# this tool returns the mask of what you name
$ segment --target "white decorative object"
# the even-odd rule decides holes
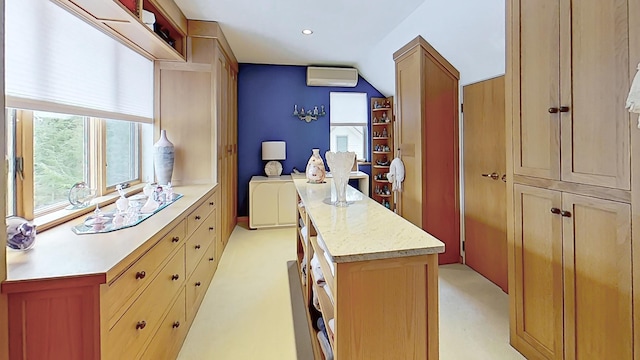
[[[348,184],[350,173],[356,156],[355,152],[334,152],[328,151],[324,154],[333,177],[333,183],[336,191],[337,199],[334,203],[334,206],[343,207],[349,206],[346,200],[346,188]]]
[[[319,154],[319,149],[315,148],[316,149],[312,149],[312,154],[308,161],[305,172],[308,183],[316,183],[314,184],[324,183],[326,175],[326,171],[323,160]]]
[[[278,160],[286,160],[286,143],[283,141],[266,141],[262,143],[262,160],[269,160],[265,167],[265,174],[268,176],[280,176],[282,173],[282,164]]]
[[[161,130],[161,135],[159,140],[154,145],[154,167],[158,184],[165,185],[171,181],[174,163],[175,153],[174,145],[169,141],[166,134],[166,130]]]
[[[128,209],[129,205],[129,199],[126,198],[124,189],[123,189],[121,185],[116,185],[116,189],[121,197],[116,201],[116,206],[119,211],[120,212],[124,212]]]

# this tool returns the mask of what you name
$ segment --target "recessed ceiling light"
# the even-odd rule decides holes
[[[306,29],[302,30],[302,33],[305,35],[309,35],[313,34],[313,31],[309,29]]]

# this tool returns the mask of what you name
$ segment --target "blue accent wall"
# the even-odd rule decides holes
[[[329,109],[329,92],[363,92],[368,94],[368,105],[370,97],[385,97],[361,76],[355,88],[339,87],[306,87],[306,66],[247,64],[240,64],[238,78],[238,216],[248,216],[248,188],[251,177],[257,175],[264,175],[265,161],[261,160],[261,142],[266,141],[286,141],[286,160],[282,161],[283,174],[290,174],[294,167],[303,173],[313,148],[319,148],[324,161],[324,153],[329,150],[330,142]],[[325,106],[326,116],[308,123],[293,116],[294,104],[309,110],[321,105]],[[370,166],[362,170],[370,174]]]

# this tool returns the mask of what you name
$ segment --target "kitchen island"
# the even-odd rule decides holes
[[[330,179],[325,184],[308,184],[305,179],[294,179],[297,195],[298,222],[297,241],[297,257],[314,352],[316,359],[323,359],[322,350],[313,325],[317,322],[314,307],[320,311],[326,330],[329,347],[336,360],[377,359],[438,359],[438,253],[444,252],[444,243],[351,187],[347,189],[348,207],[336,207],[330,203],[335,196]]]

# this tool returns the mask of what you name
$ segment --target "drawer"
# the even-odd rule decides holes
[[[208,287],[215,269],[215,263],[214,250],[209,250],[206,257],[201,260],[192,275],[187,282],[186,287],[186,309],[188,322],[191,322],[196,313]],[[214,261],[208,260],[213,257]]]
[[[193,233],[204,221],[215,208],[216,206],[216,195],[215,193],[211,195],[202,203],[188,216],[187,221],[187,236]]]
[[[183,245],[186,232],[184,220],[174,228],[128,269],[109,286],[104,294],[104,299],[106,306],[110,329],[128,306],[135,298],[133,295],[142,291],[155,276],[160,269],[161,265],[167,261],[170,254]]]
[[[109,331],[106,349],[108,359],[135,359],[146,345],[160,324],[161,317],[169,307],[170,302],[181,289],[185,282],[184,263],[184,251],[180,249],[152,281],[147,288],[136,300]]]
[[[215,211],[209,217],[204,220],[203,226],[199,227],[189,238],[186,243],[186,272],[188,277],[191,274],[211,243],[213,243],[216,236],[216,230],[215,226],[216,220]]]
[[[189,327],[186,320],[185,305],[185,292],[184,288],[179,294],[176,300],[166,316],[161,322],[159,327],[151,342],[145,351],[141,359],[157,360],[160,359],[175,359],[180,349]]]

